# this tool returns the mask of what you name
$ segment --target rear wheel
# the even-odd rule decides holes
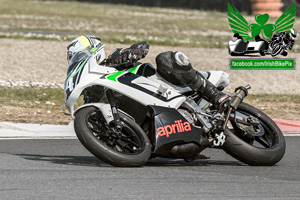
[[[116,131],[113,123],[107,124],[98,108],[92,107],[86,107],[79,111],[76,116],[74,123],[75,131],[81,143],[94,155],[105,162],[114,166],[131,167],[144,165],[150,157],[151,149],[150,141],[144,131],[131,119],[127,116],[121,113],[119,113],[122,126],[122,130]]]
[[[260,50],[259,52],[261,56],[265,56],[266,54],[264,50]]]
[[[286,56],[288,55],[288,52],[287,51],[283,51],[281,54],[281,55]]]
[[[237,110],[241,115],[250,116],[254,118],[258,119],[259,125],[251,127],[249,127],[253,133],[254,131],[253,138],[240,131],[235,127],[226,129],[224,134],[227,136],[226,141],[223,146],[223,149],[229,154],[235,158],[247,164],[252,165],[273,165],[281,160],[285,152],[285,140],[283,135],[281,131],[274,121],[265,114],[259,110],[252,106],[245,103],[241,103]],[[232,124],[237,123],[231,120]]]

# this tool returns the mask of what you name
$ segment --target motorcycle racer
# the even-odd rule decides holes
[[[100,44],[101,44],[101,39],[94,36],[87,35],[84,35],[80,36],[75,39],[68,45],[67,50],[67,61],[69,62],[75,53],[85,50],[88,47],[95,47]]]
[[[284,50],[280,53],[285,56],[288,54],[287,49],[292,50],[293,47],[295,43],[295,39],[297,35],[297,34],[296,30],[292,29],[288,32],[279,32],[274,34],[269,42],[269,53],[270,51],[271,53],[275,46],[275,44],[280,44],[280,45],[283,49]]]
[[[74,121],[74,130],[79,140],[87,150],[103,161],[114,166],[135,167],[144,165],[151,156],[190,160],[204,158],[200,153],[207,148],[217,148],[222,149],[231,156],[249,165],[273,165],[282,159],[285,152],[285,142],[283,134],[276,124],[265,114],[249,104],[242,102],[251,87],[247,85],[238,87],[233,95],[227,94],[233,99],[225,106],[228,98],[226,94],[221,92],[229,83],[228,75],[221,71],[199,72],[194,69],[186,56],[180,52],[163,52],[156,57],[156,70],[151,64],[136,62],[145,56],[148,51],[149,45],[145,42],[137,43],[128,48],[114,50],[106,61],[104,46],[99,39],[97,45],[93,46],[93,39],[83,36],[68,47],[70,57],[68,73],[64,86],[64,99],[66,107]],[[83,51],[71,52],[72,48],[76,50],[82,47]],[[216,108],[211,107],[206,100],[212,102]]]
[[[192,89],[197,92],[207,100],[213,103],[214,106],[219,109],[223,107],[225,103],[229,102],[229,96],[221,91],[217,88],[200,73],[193,68],[186,55],[181,52],[170,52],[164,52],[160,54],[156,57],[157,68],[157,72],[166,80],[173,84],[178,85],[188,85]],[[144,41],[138,42],[132,45],[128,48],[117,48],[110,54],[105,61],[105,54],[103,55],[104,57],[99,64],[101,64],[105,62],[106,66],[114,67],[118,70],[125,70],[133,67],[136,62],[146,56],[149,50],[149,43]],[[95,47],[100,44],[102,44],[100,38],[93,36],[85,35],[77,38],[72,41],[67,48],[68,49],[67,56],[68,62],[76,52],[82,51],[89,47]]]
[[[107,60],[105,59],[100,63],[98,64],[101,64],[105,62],[107,66],[111,66],[116,68],[118,70],[122,70],[126,68],[129,68],[132,64],[146,56],[149,50],[149,44],[146,42],[137,42],[130,47],[128,48],[118,48],[113,51],[108,57]],[[75,39],[68,45],[67,50],[67,58],[68,62],[71,60],[72,56],[76,53],[84,50],[89,47],[90,48],[92,48],[102,44],[101,39],[94,36],[87,35],[83,35],[83,36],[78,37]],[[105,57],[105,54],[101,56]],[[105,53],[104,50],[103,53]]]

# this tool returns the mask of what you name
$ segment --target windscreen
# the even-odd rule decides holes
[[[86,59],[89,55],[88,56],[87,51],[80,51],[74,54],[69,62],[67,73],[68,76],[74,69],[77,65],[77,63],[81,62]]]

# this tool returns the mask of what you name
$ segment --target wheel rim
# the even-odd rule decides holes
[[[137,133],[134,127],[130,126],[128,122],[121,119],[121,123],[123,128],[119,131],[116,131],[113,123],[107,124],[105,120],[103,119],[102,114],[98,111],[92,111],[88,116],[86,122],[89,129],[93,135],[95,137],[101,142],[105,144],[108,147],[120,153],[127,154],[137,154],[143,151],[145,144],[143,139],[141,135]]]
[[[237,111],[247,116],[251,116],[256,118],[258,119],[261,126],[260,128],[263,129],[260,131],[264,131],[264,134],[261,136],[255,136],[254,138],[250,138],[248,137],[243,135],[240,131],[236,131],[236,129],[229,129],[234,133],[241,139],[251,145],[260,148],[272,148],[278,144],[279,143],[279,139],[278,136],[273,128],[269,124],[264,122],[259,116],[253,113],[246,112],[246,111],[239,110]],[[231,123],[234,124],[235,122],[234,123],[231,119]]]
[[[282,48],[281,47],[279,44],[275,44],[273,48],[274,48],[272,52],[272,55],[275,56],[279,54]]]

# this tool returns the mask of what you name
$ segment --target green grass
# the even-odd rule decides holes
[[[38,101],[40,105],[49,105],[45,102],[52,102],[57,104],[61,104],[64,99],[64,93],[63,89],[55,88],[36,88],[32,87],[16,88],[9,88],[1,87],[0,89],[1,95],[0,101],[0,105],[15,105],[20,102],[32,104],[36,101]],[[280,94],[258,94],[256,95],[250,95],[246,97],[246,100],[262,102],[284,102],[291,103],[291,102],[300,104],[300,95]]]
[[[186,10],[166,9],[119,5],[103,4],[72,2],[66,1],[62,2],[54,1],[50,2],[42,1],[37,1],[15,0],[17,1],[2,0],[2,4],[0,10],[0,27],[0,32],[6,27],[6,30],[23,31],[33,30],[58,32],[64,36],[60,37],[48,37],[44,35],[39,35],[33,34],[29,35],[22,33],[14,34],[10,34],[6,32],[0,33],[0,38],[6,37],[28,39],[39,39],[70,40],[69,32],[78,32],[78,34],[94,34],[100,36],[105,43],[131,43],[140,40],[148,40],[151,44],[164,45],[187,46],[206,46],[221,47],[225,46],[223,36],[217,36],[214,38],[202,37],[201,33],[213,28],[221,31],[226,28],[223,22],[216,23],[216,18],[224,22],[223,13],[215,12],[205,12]],[[222,43],[218,40],[222,39]],[[210,18],[206,17],[208,14]]]
[[[26,87],[22,88],[0,88],[1,96],[0,101],[0,105],[2,106],[6,105],[7,106],[27,106],[31,107],[40,106],[53,106],[53,104],[57,105],[61,105],[64,99],[64,94],[63,89],[49,88],[42,89],[40,88],[35,88]]]
[[[11,117],[13,114],[16,118],[12,120],[16,122],[45,123],[56,123],[60,124],[69,122],[69,119],[64,117],[61,112],[64,95],[63,89],[51,88],[32,88],[28,87],[22,88],[0,88],[1,95],[0,102],[0,109],[4,112],[0,112],[0,119],[12,121]],[[274,119],[279,119],[300,120],[299,115],[300,95],[274,94],[261,94],[257,95],[250,95],[246,97],[245,102],[248,103],[261,110]],[[78,107],[84,103],[81,97],[74,107]],[[15,113],[6,114],[5,112],[11,112],[12,107]],[[52,109],[51,115],[47,112]],[[38,121],[42,119],[42,122]]]
[[[223,13],[214,11],[206,11],[182,9],[155,8],[110,4],[89,3],[74,1],[14,0],[0,0],[0,37],[5,38],[37,39],[58,40],[69,40],[80,34],[93,34],[99,36],[106,43],[130,43],[142,40],[146,40],[153,44],[162,45],[185,46],[217,47],[222,48],[226,47],[232,35],[227,18],[227,13]],[[49,32],[47,35],[16,33],[18,34],[8,33],[8,30],[16,32],[35,30]],[[249,23],[254,23],[254,16],[245,16]],[[300,29],[300,23],[296,19],[295,26],[295,30]],[[270,19],[270,23],[274,23],[276,19]],[[54,38],[52,33],[56,33]]]
[[[92,3],[73,1],[18,0],[0,0],[0,38],[34,39],[51,40],[60,40],[69,41],[82,34],[92,34],[101,37],[104,43],[132,43],[137,41],[146,40],[151,44],[178,46],[227,48],[227,42],[232,38],[232,33],[227,18],[227,12],[206,11],[196,10],[147,7],[130,6],[126,5]],[[242,12],[249,24],[255,22],[254,16],[248,16]],[[47,34],[25,34],[21,31],[42,31]],[[297,18],[294,27],[296,30],[300,30],[300,23]],[[294,51],[300,50],[299,45],[295,45]],[[273,23],[277,20],[273,18],[267,23]],[[14,33],[8,32],[13,31]]]

